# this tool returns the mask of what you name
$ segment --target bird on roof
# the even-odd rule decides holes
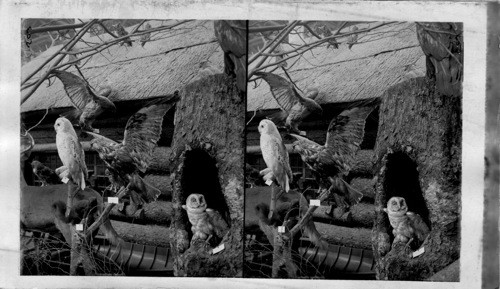
[[[417,35],[420,45],[426,57],[427,77],[436,81],[436,89],[445,95],[458,95],[461,90],[461,83],[463,79],[463,28],[461,24],[454,23],[434,22],[426,22],[424,23],[417,23],[416,27]]]
[[[54,126],[56,133],[56,145],[59,157],[63,164],[63,166],[67,168],[67,176],[69,180],[78,185],[78,187],[84,190],[86,186],[86,180],[88,176],[87,168],[85,162],[85,156],[83,148],[80,143],[73,127],[70,121],[64,117],[60,117],[55,122]]]
[[[255,75],[262,77],[269,85],[273,96],[282,110],[276,118],[272,120],[277,122],[281,119],[285,119],[285,125],[288,130],[298,134],[305,134],[301,132],[298,127],[305,118],[313,113],[318,114],[322,114],[322,107],[314,100],[318,94],[318,89],[314,87],[309,88],[305,96],[302,96],[292,83],[280,76],[269,72],[255,72]]]
[[[44,186],[56,184],[61,184],[61,180],[55,172],[55,171],[36,160],[33,160],[31,164],[33,171],[33,172],[41,182],[43,187]]]
[[[118,23],[114,25],[113,26],[118,35],[118,37],[122,37],[128,35],[128,33],[125,29],[121,24],[122,23]],[[132,42],[129,36],[128,38],[123,39],[120,45],[121,47],[124,43],[125,44],[131,47],[132,46]]]
[[[266,173],[266,175],[272,175],[280,186],[287,192],[290,190],[290,183],[293,177],[289,162],[289,158],[288,153],[276,126],[271,120],[265,119],[259,123],[258,130],[260,134],[260,146],[264,160],[268,169],[261,172],[261,174]]]
[[[149,31],[148,33],[141,35],[140,39],[140,43],[142,47],[144,47],[145,43],[151,40],[150,39],[151,34]],[[151,25],[148,23],[146,23],[144,30],[148,30],[151,29]]]
[[[247,83],[246,80],[247,73],[246,72],[247,44],[247,21],[243,20],[216,20],[214,24],[215,35],[224,53],[224,70],[225,74],[236,78],[238,87],[240,91],[245,92]]]
[[[358,34],[353,34],[348,37],[348,48],[351,49],[353,45],[357,42],[358,38]],[[359,28],[355,25],[352,25],[350,29],[351,32],[356,32],[358,29]]]
[[[363,139],[364,134],[365,120],[375,107],[366,105],[365,107],[357,107],[343,112],[331,121],[328,128],[325,145],[321,145],[302,136],[294,134],[289,135],[297,140],[292,143],[293,150],[299,153],[302,159],[315,174],[320,186],[330,190],[334,195],[338,207],[344,210],[343,214],[349,209],[351,205],[360,201],[363,196],[360,192],[353,190],[343,179],[349,172],[353,164],[355,155]]]
[[[330,46],[334,49],[338,49],[339,47],[339,45],[336,39],[334,38],[329,40],[328,39],[327,50]],[[323,36],[326,37],[328,37],[333,36],[333,35],[329,28],[325,25],[321,27],[320,28],[323,33]]]
[[[82,130],[86,131],[99,132],[92,127],[93,122],[103,113],[107,111],[112,112],[117,111],[114,103],[110,100],[108,98],[112,91],[111,87],[103,87],[98,93],[94,93],[93,91],[86,81],[76,75],[66,71],[53,70],[52,74],[56,76],[62,82],[67,95],[74,106],[76,108],[62,115],[69,119],[76,119]]]
[[[120,143],[95,133],[89,133],[93,138],[91,142],[91,148],[98,152],[99,156],[105,163],[112,178],[109,179],[120,187],[125,183],[129,187],[129,191],[134,191],[141,194],[148,201],[154,201],[161,192],[153,186],[145,182],[140,175],[145,173],[151,162],[153,157],[153,151],[156,147],[161,134],[163,117],[174,105],[180,98],[178,90],[174,94],[158,99],[151,101],[128,119],[125,129],[123,141]]]

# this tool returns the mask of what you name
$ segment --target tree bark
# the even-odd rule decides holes
[[[243,258],[242,252],[243,202],[243,187],[245,104],[244,99],[238,90],[233,78],[220,74],[206,77],[187,85],[181,92],[181,99],[176,106],[174,136],[170,161],[174,179],[173,184],[173,202],[174,214],[172,222],[174,233],[172,251],[174,255],[174,274],[178,276],[233,277],[241,274]],[[193,193],[202,193],[205,197],[208,207],[220,213],[229,226],[229,231],[223,236],[217,236],[221,240],[218,244],[224,244],[224,249],[216,254],[212,252],[213,245],[207,246],[191,241],[192,236],[191,227],[186,212],[181,206],[185,204],[188,196]]]
[[[459,258],[460,249],[459,226],[460,213],[461,153],[461,96],[444,96],[435,91],[434,83],[424,78],[417,78],[396,85],[388,89],[382,99],[380,110],[379,132],[375,150],[377,160],[376,193],[375,204],[377,208],[374,228],[372,237],[375,257],[377,261],[377,278],[388,280],[424,280]],[[431,229],[430,233],[423,243],[425,253],[413,259],[408,249],[398,243],[391,245],[394,237],[386,213],[381,209],[386,207],[387,201],[394,196],[404,197],[410,211],[418,213]]]

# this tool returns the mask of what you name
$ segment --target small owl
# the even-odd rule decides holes
[[[68,170],[68,177],[83,190],[85,189],[86,185],[85,181],[88,176],[87,168],[85,162],[84,150],[79,141],[75,131],[70,121],[63,117],[61,117],[56,120],[54,127],[56,132],[56,143],[58,154],[63,164]]]
[[[214,234],[214,228],[210,221],[209,216],[207,212],[213,210],[207,208],[207,204],[203,195],[201,194],[192,194],[187,197],[186,204],[181,207],[186,210],[190,222],[192,226],[191,228],[193,235],[192,240],[199,239],[206,240]]]
[[[394,242],[392,243],[400,242],[409,244],[413,241],[417,241],[418,245],[422,243],[429,233],[429,229],[428,227],[419,215],[408,211],[408,207],[404,198],[400,197],[393,197],[388,201],[387,206],[384,210],[388,215],[390,223],[393,228]]]
[[[287,192],[291,189],[289,185],[292,180],[292,173],[289,162],[289,156],[281,137],[274,123],[270,120],[264,119],[259,124],[258,128],[260,135],[260,146],[265,163],[272,173],[279,185]]]

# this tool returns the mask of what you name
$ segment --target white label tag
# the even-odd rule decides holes
[[[67,177],[64,177],[61,181],[66,184],[69,180]]]
[[[83,231],[83,224],[76,224],[75,229],[78,231]]]
[[[278,232],[281,233],[285,233],[285,227],[283,226],[278,226]]]
[[[298,133],[302,136],[306,136],[306,132],[304,131],[300,131],[300,133]]]
[[[320,205],[320,200],[318,199],[311,199],[310,202],[310,206],[315,206],[319,207]]]
[[[424,247],[421,247],[421,248],[414,252],[413,251],[412,257],[414,258],[419,256],[422,255],[425,251]]]
[[[212,254],[216,254],[222,251],[223,249],[224,251],[225,246],[224,248],[224,243],[221,244],[212,250]]]
[[[94,132],[98,134],[100,133],[100,130],[98,129],[94,129]]]
[[[271,186],[273,182],[272,180],[268,180],[264,183],[266,183],[266,185]]]
[[[119,202],[119,201],[118,197],[108,197],[108,203],[113,203],[118,204]]]

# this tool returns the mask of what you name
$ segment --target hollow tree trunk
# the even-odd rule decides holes
[[[376,179],[376,215],[372,238],[375,258],[377,262],[377,279],[424,280],[459,258],[460,246],[459,238],[461,163],[461,96],[444,96],[434,90],[434,83],[424,78],[417,78],[391,87],[383,97],[380,109],[379,133],[375,150],[377,160]],[[424,253],[414,258],[410,256],[411,250],[398,243],[391,245],[394,238],[386,213],[381,209],[386,207],[388,200],[394,196],[404,197],[410,210],[420,215],[430,228],[430,233],[423,243]]]
[[[222,75],[213,75],[194,82],[185,87],[181,93],[181,99],[176,106],[174,138],[170,160],[173,176],[173,201],[174,215],[172,221],[174,236],[171,247],[174,255],[174,275],[179,276],[236,276],[242,273],[242,257],[243,197],[244,131],[245,103],[236,86],[233,79]],[[188,196],[193,193],[204,194],[208,207],[218,212],[229,226],[229,230],[222,236],[215,236],[217,240],[216,245],[211,241],[210,245],[190,242],[193,235],[186,211],[181,206],[185,204]],[[212,247],[224,244],[224,249],[213,255]]]

